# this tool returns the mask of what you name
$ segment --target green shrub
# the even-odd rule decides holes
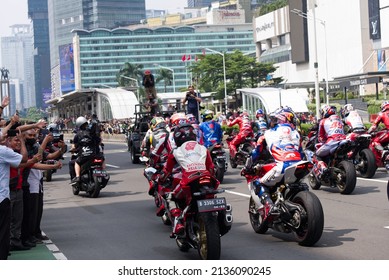
[[[239,131],[239,125],[235,125],[231,127],[230,127],[226,125],[222,125],[222,129],[225,135],[227,135],[228,133],[228,135],[232,133],[232,131],[235,131],[233,130]]]
[[[368,113],[371,114],[376,114],[381,110],[380,107],[382,103],[382,100],[380,100],[370,99],[368,102]]]

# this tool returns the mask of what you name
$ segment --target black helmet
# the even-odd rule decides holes
[[[188,123],[183,123],[185,124],[181,124],[175,128],[174,133],[174,138],[175,144],[179,147],[184,143],[188,141],[196,141],[196,135],[194,131],[194,129],[192,125]]]

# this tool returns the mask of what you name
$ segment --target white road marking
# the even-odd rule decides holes
[[[359,176],[357,179],[369,181],[373,181],[378,182],[387,183],[388,181],[376,179],[363,178],[359,178]]]
[[[236,195],[245,197],[249,198],[251,196],[249,195],[237,192],[226,190],[225,191],[225,192]]]
[[[389,229],[389,226],[384,226],[384,228]]]
[[[107,164],[105,165],[110,167],[119,169],[120,167],[115,165]]]

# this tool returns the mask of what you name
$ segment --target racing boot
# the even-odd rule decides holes
[[[275,210],[274,204],[270,197],[270,195],[266,187],[264,187],[258,180],[254,182],[255,189],[255,193],[257,194],[260,199],[262,206],[263,204],[264,210],[264,220],[268,220],[268,219]]]
[[[173,200],[173,196],[172,193],[169,193],[166,199],[166,200],[168,203],[168,209],[172,217],[174,217],[174,221],[173,224],[172,233],[170,234],[170,238],[173,238],[184,233],[184,226],[182,222],[182,218],[180,217],[181,213],[181,209],[178,208],[176,204]]]

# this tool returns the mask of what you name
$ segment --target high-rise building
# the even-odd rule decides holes
[[[215,0],[188,0],[188,8],[199,8],[208,6],[213,2],[215,2]]]
[[[35,105],[34,77],[33,54],[33,49],[31,27],[29,24],[17,24],[11,26],[12,32],[12,36],[4,37],[1,38],[1,48],[2,66],[9,70],[9,77],[11,81],[11,84],[17,84],[17,87],[11,87],[11,93],[12,95],[10,107],[10,113],[13,114],[17,108],[18,111]]]
[[[36,107],[45,108],[44,98],[47,99],[51,92],[50,67],[50,57],[49,34],[48,11],[47,4],[47,0],[28,0],[28,15],[32,22],[33,32],[34,61],[35,92]]]
[[[66,50],[72,50],[71,46],[73,35],[71,31],[75,29],[93,30],[97,28],[103,28],[112,29],[137,23],[146,18],[145,5],[145,0],[70,0],[66,1],[60,0],[46,0],[48,3],[48,9],[50,29],[50,44],[51,66],[52,72],[59,71],[63,71],[64,67],[58,67],[60,64],[60,48],[62,53],[66,53]],[[72,78],[62,78],[69,75],[69,67],[65,67],[68,73],[64,74],[58,73],[52,73],[52,77],[60,77],[62,88],[56,87],[56,91],[52,94],[56,96],[62,93],[71,91],[73,89],[72,82]],[[64,83],[68,84],[64,90]],[[73,74],[70,69],[71,75]]]

